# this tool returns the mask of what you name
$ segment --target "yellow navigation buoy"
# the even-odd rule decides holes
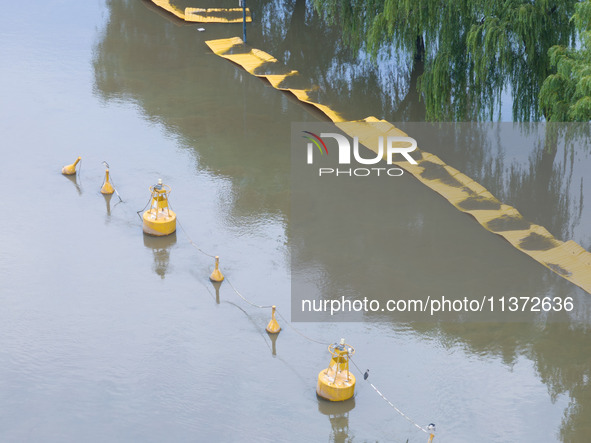
[[[219,269],[219,256],[215,256],[215,268],[211,275],[209,277],[212,282],[221,282],[224,280],[224,276]]]
[[[272,307],[272,318],[268,324],[266,328],[267,333],[276,334],[280,332],[281,328],[275,317],[276,310],[276,306],[274,304]]]
[[[100,191],[103,194],[108,195],[113,194],[115,190],[111,183],[110,184],[109,170],[107,167],[105,173],[105,178],[104,183]]]
[[[173,211],[169,209],[168,202],[168,196],[171,191],[170,186],[163,184],[160,178],[158,184],[150,186],[151,197],[150,208],[143,213],[143,231],[147,234],[157,236],[162,236],[172,234],[176,229],[176,215]]]
[[[343,401],[353,397],[356,380],[354,376],[349,370],[349,359],[355,352],[353,347],[345,343],[345,339],[341,339],[340,344],[333,344],[329,345],[328,349],[332,357],[328,368],[321,371],[318,375],[318,383],[316,392],[321,397],[331,401]]]
[[[76,165],[80,162],[81,158],[82,157],[78,157],[73,164],[67,165],[62,168],[62,174],[67,175],[74,175],[76,172]]]

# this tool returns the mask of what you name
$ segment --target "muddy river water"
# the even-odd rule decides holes
[[[243,295],[259,304],[275,304],[289,318],[292,272],[314,272],[321,288],[355,297],[368,292],[549,295],[573,298],[577,309],[553,322],[405,322],[382,314],[353,322],[297,322],[293,325],[306,336],[332,342],[344,337],[357,348],[355,360],[363,370],[370,368],[370,380],[399,408],[420,424],[437,423],[436,442],[582,442],[591,436],[591,340],[589,295],[519,252],[408,175],[399,179],[388,203],[366,202],[354,212],[330,207],[322,223],[306,235],[291,231],[290,144],[292,122],[324,122],[326,118],[211,52],[203,41],[241,35],[242,25],[204,25],[205,33],[171,18],[147,2],[121,0],[81,2],[66,0],[58,2],[6,3],[1,17],[0,122],[2,141],[3,228],[0,232],[0,440],[8,442],[319,441],[425,442],[428,437],[395,412],[359,377],[355,400],[343,405],[324,402],[315,395],[316,375],[329,362],[326,347],[305,339],[286,324],[275,342],[264,331],[270,313],[243,302],[225,282],[217,291],[208,281],[213,261],[188,243],[187,234],[206,252],[221,255],[222,269]],[[501,151],[473,146],[461,151],[442,145],[431,150],[559,238],[591,247],[590,181],[591,151],[586,145],[563,146],[551,154],[537,144]],[[410,121],[424,119],[418,98],[404,93],[412,73],[389,69],[386,61],[375,68],[362,54],[347,54],[341,43],[316,44],[308,31],[313,10],[264,2],[253,6],[254,22],[249,28],[249,43],[273,54],[316,80],[327,97],[352,114]],[[184,229],[163,240],[143,236],[137,213],[148,202],[148,187],[160,178],[172,186],[171,202]],[[113,180],[124,202],[98,193],[104,175],[103,160],[110,164]],[[339,242],[341,232],[330,227],[349,217],[361,234],[354,241]],[[70,180],[58,172],[79,155],[83,157],[80,175]]]

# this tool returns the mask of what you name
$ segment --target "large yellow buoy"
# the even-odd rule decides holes
[[[171,191],[170,186],[163,184],[160,178],[158,184],[150,186],[151,200],[149,209],[143,213],[143,231],[147,234],[157,236],[162,236],[172,234],[176,229],[176,214],[169,208],[168,201],[168,196]]]
[[[353,397],[356,380],[354,376],[349,370],[349,359],[355,352],[353,347],[345,343],[345,339],[341,339],[340,344],[333,344],[329,345],[328,349],[332,357],[328,368],[321,371],[318,375],[317,394],[321,397],[331,401],[343,401]]]
[[[67,175],[74,175],[76,172],[76,165],[80,162],[81,158],[82,157],[78,157],[73,164],[67,165],[62,168],[62,174]]]

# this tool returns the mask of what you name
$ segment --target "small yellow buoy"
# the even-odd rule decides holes
[[[349,371],[349,359],[355,352],[353,347],[345,343],[345,339],[341,339],[340,344],[333,344],[329,345],[328,349],[332,356],[330,363],[328,368],[321,371],[318,375],[317,394],[321,397],[331,401],[343,401],[353,397],[356,379]]]
[[[102,194],[109,195],[114,193],[114,188],[110,182],[109,171],[108,167],[105,172],[105,178],[104,183],[100,191]]]
[[[212,282],[221,282],[224,280],[224,276],[219,269],[219,256],[215,256],[215,268],[211,275],[209,277]]]
[[[143,213],[143,231],[147,234],[157,236],[162,236],[172,234],[176,229],[176,215],[173,211],[169,209],[168,202],[168,196],[171,191],[170,186],[163,184],[160,178],[158,184],[150,186],[151,197],[150,208]]]
[[[280,332],[281,328],[277,321],[275,317],[276,310],[276,306],[274,304],[272,307],[272,318],[268,324],[266,328],[267,333],[276,334]]]
[[[62,174],[67,175],[72,175],[76,173],[76,165],[80,162],[81,158],[82,157],[78,157],[73,164],[67,165],[62,168]]]

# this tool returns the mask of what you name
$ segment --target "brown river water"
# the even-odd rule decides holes
[[[290,205],[290,143],[292,122],[319,123],[327,118],[210,52],[204,40],[242,35],[242,25],[185,25],[145,2],[120,0],[84,2],[66,0],[58,2],[6,3],[0,20],[2,169],[4,226],[0,235],[0,441],[11,442],[317,442],[425,442],[428,438],[383,401],[359,375],[354,401],[335,405],[316,398],[316,374],[329,363],[326,346],[306,340],[280,319],[283,330],[274,341],[263,331],[271,313],[243,302],[224,282],[217,292],[208,280],[213,260],[192,247],[183,231],[163,240],[144,236],[137,213],[149,199],[148,187],[160,178],[172,187],[171,201],[187,234],[206,252],[221,255],[222,270],[242,294],[259,305],[275,304],[289,318],[292,273],[311,272],[320,288],[355,296],[371,293],[495,294],[573,297],[575,310],[552,321],[457,322],[406,322],[388,315],[368,316],[357,322],[294,322],[298,331],[311,338],[333,342],[345,337],[356,349],[355,361],[392,403],[419,424],[437,423],[435,442],[585,442],[591,434],[591,363],[590,296],[524,255],[408,175],[399,178],[386,203],[367,200],[355,212],[328,204],[325,219],[311,231],[292,230],[297,217]],[[417,97],[404,92],[413,81],[410,71],[390,68],[395,59],[384,59],[375,68],[362,53],[349,54],[334,31],[323,32],[334,40],[321,45],[314,37],[314,16],[310,6],[264,2],[252,6],[254,21],[248,30],[249,43],[274,55],[319,85],[326,101],[359,118],[373,115],[393,121],[419,121],[425,116]],[[591,243],[590,183],[591,151],[587,145],[563,146],[549,155],[539,143],[508,150],[473,145],[459,149],[443,144],[427,149],[487,187],[495,195],[562,240],[573,239],[589,250]],[[101,161],[107,161],[121,198],[105,199],[99,192],[104,172]],[[83,158],[79,177],[68,179],[59,172],[79,155]],[[348,218],[359,234],[350,241],[350,231],[331,228]],[[400,124],[411,136],[420,127]]]

